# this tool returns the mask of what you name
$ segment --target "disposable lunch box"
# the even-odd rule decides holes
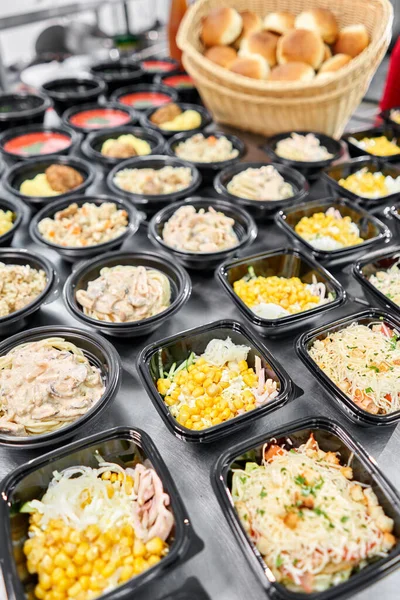
[[[147,215],[152,215],[165,206],[190,195],[201,185],[201,176],[199,172],[193,164],[177,158],[159,155],[146,156],[130,158],[116,165],[109,173],[107,179],[107,186],[111,193],[124,197],[139,209],[144,211]],[[126,191],[119,187],[114,180],[117,174],[124,169],[136,169],[149,168],[157,170],[167,166],[191,168],[191,180],[187,188],[174,192],[165,194],[142,194]]]
[[[79,136],[71,129],[64,127],[49,127],[41,125],[33,125],[13,128],[4,132],[0,136],[0,152],[7,164],[11,165],[21,161],[28,161],[39,157],[44,158],[52,156],[69,154],[79,141]],[[40,150],[34,151],[41,144],[45,143],[46,138],[50,138],[55,135],[58,139],[64,140],[65,148],[51,152],[42,153]],[[29,149],[31,149],[31,153],[25,155],[18,152],[18,148],[25,146]]]
[[[0,248],[0,263],[23,266],[28,265],[32,268],[44,271],[46,275],[46,285],[42,292],[28,304],[22,308],[6,316],[0,317],[0,336],[5,336],[14,334],[24,328],[26,328],[34,314],[42,307],[56,300],[59,294],[59,276],[54,266],[48,259],[41,255],[24,249],[4,248]]]
[[[53,325],[35,328],[12,336],[0,343],[0,356],[3,356],[18,345],[34,342],[54,337],[60,337],[74,344],[83,351],[90,363],[100,369],[105,387],[105,391],[97,403],[87,412],[72,423],[48,433],[28,436],[14,436],[0,432],[0,444],[15,449],[37,449],[57,444],[73,437],[79,432],[86,423],[95,421],[114,399],[118,392],[121,382],[121,374],[122,370],[120,358],[113,345],[101,336],[86,330],[64,326]]]
[[[153,245],[167,253],[188,269],[212,271],[223,260],[234,255],[250,245],[257,238],[257,226],[251,216],[243,209],[228,202],[213,198],[208,198],[193,196],[179,202],[173,203],[160,210],[150,221],[148,229],[148,236]],[[203,208],[206,212],[210,206],[235,221],[233,228],[239,241],[236,246],[219,251],[200,253],[185,251],[167,245],[163,239],[163,230],[166,223],[180,207],[187,205],[195,206],[196,211]]]
[[[392,119],[391,115],[392,111],[399,110],[400,107],[396,106],[397,107],[392,107],[391,109],[387,109],[382,111],[379,116],[381,117],[386,125],[392,129],[397,132],[400,128],[400,123],[398,123],[394,120]]]
[[[210,322],[205,325],[191,329],[153,343],[144,348],[137,359],[137,366],[140,379],[156,409],[167,427],[173,434],[187,442],[212,442],[220,439],[225,435],[232,433],[283,406],[289,401],[301,395],[302,390],[297,387],[283,368],[272,355],[245,326],[238,322],[226,320]],[[179,366],[181,362],[187,359],[190,353],[201,354],[212,339],[225,339],[229,336],[234,344],[243,344],[251,348],[247,360],[249,366],[254,368],[256,355],[260,357],[262,365],[266,370],[268,378],[275,380],[278,384],[279,393],[277,397],[263,405],[255,409],[235,417],[218,425],[199,431],[192,430],[182,425],[173,417],[159,392],[156,386],[160,371],[160,362],[165,370],[169,370],[173,363]]]
[[[92,257],[101,255],[105,252],[119,248],[122,244],[138,230],[140,223],[140,218],[138,213],[135,208],[123,199],[104,195],[98,195],[94,196],[80,196],[76,198],[66,200],[54,201],[36,214],[30,222],[29,231],[31,238],[37,243],[55,251],[63,258],[68,261],[73,262],[79,260],[86,260]],[[71,203],[76,203],[79,207],[86,203],[92,203],[98,206],[105,202],[113,202],[119,210],[125,210],[128,214],[128,225],[125,231],[119,236],[101,244],[80,247],[64,246],[46,240],[39,231],[38,225],[44,218],[53,218],[56,213],[68,207]]]
[[[321,170],[327,167],[340,158],[343,153],[343,149],[340,143],[333,138],[321,133],[310,131],[290,131],[271,136],[266,142],[262,149],[269,155],[273,162],[277,162],[293,168],[300,172],[308,179],[315,179],[319,174]],[[333,155],[332,157],[324,160],[314,161],[301,161],[285,158],[276,153],[277,144],[282,140],[291,137],[292,133],[304,136],[308,134],[314,135],[319,141],[321,146],[325,147],[329,153]]]
[[[189,577],[182,585],[177,587],[171,592],[165,592],[164,585],[168,585],[169,581],[164,578],[163,583],[163,591],[160,590],[159,582],[155,580],[154,584],[147,584],[142,590],[138,590],[135,594],[135,600],[156,600],[210,600],[210,598],[199,581],[196,577]]]
[[[212,137],[217,138],[225,137],[231,142],[233,149],[238,150],[238,155],[231,159],[212,162],[186,161],[195,165],[198,170],[202,173],[203,178],[211,182],[216,172],[221,170],[240,161],[245,155],[247,150],[245,144],[237,136],[220,132],[204,132],[202,135],[206,138]],[[183,132],[175,135],[167,141],[167,153],[171,156],[177,157],[176,148],[179,144],[186,141],[195,135],[191,132]]]
[[[91,102],[96,102],[106,92],[107,87],[103,80],[97,77],[69,77],[65,78],[59,78],[47,82],[42,85],[42,92],[51,98],[55,110],[60,117],[67,109]]]
[[[222,195],[226,200],[239,205],[248,210],[257,218],[262,219],[270,219],[279,210],[287,207],[296,206],[308,196],[309,190],[309,185],[304,176],[296,170],[282,164],[277,163],[271,164],[284,179],[286,183],[291,184],[294,194],[288,198],[273,200],[254,200],[240,197],[228,191],[227,187],[234,176],[250,168],[260,168],[264,166],[268,166],[268,163],[258,162],[241,162],[227,167],[217,174],[214,180],[214,187],[218,194]]]
[[[171,102],[176,102],[178,99],[178,94],[173,88],[161,85],[151,84],[139,84],[136,85],[118,88],[111,96],[110,101],[118,103],[130,107],[134,110],[140,112],[144,110],[147,110],[152,107],[158,107]]]
[[[210,114],[202,105],[178,102],[177,103],[183,112],[187,110],[193,110],[199,113],[201,117],[201,122],[199,126],[189,130],[184,130],[193,133],[201,131],[211,124],[212,118]],[[154,107],[142,112],[140,118],[141,125],[146,128],[150,128],[162,134],[166,138],[172,137],[172,136],[181,132],[181,130],[166,130],[159,127],[151,121],[151,115],[160,107]]]
[[[179,311],[189,299],[192,287],[190,278],[184,269],[177,264],[155,253],[133,252],[111,252],[79,264],[72,272],[65,283],[63,296],[65,304],[70,313],[84,325],[98,330],[106,335],[121,337],[133,337],[150,334]],[[76,292],[81,289],[87,289],[88,283],[99,277],[101,269],[105,267],[113,267],[118,265],[142,266],[146,268],[158,270],[168,277],[171,289],[171,303],[167,309],[151,317],[142,320],[120,323],[115,323],[97,320],[84,314],[83,307],[77,302]]]
[[[400,176],[400,169],[389,163],[386,164],[382,159],[375,158],[363,157],[354,158],[350,161],[342,163],[326,168],[322,173],[322,178],[325,182],[329,192],[333,195],[343,196],[367,209],[375,211],[380,210],[400,197],[400,191],[398,192],[377,198],[367,198],[356,194],[339,184],[340,179],[345,179],[349,176],[364,168],[371,173],[381,172],[385,177],[390,176],[394,179]]]
[[[98,63],[92,66],[90,70],[92,75],[98,77],[104,81],[107,87],[108,95],[123,86],[140,83],[143,76],[143,72],[138,63],[128,59],[120,59],[118,60],[111,60]]]
[[[322,326],[311,330],[299,336],[295,343],[296,352],[305,365],[334,401],[342,413],[357,425],[368,426],[394,426],[400,421],[400,410],[384,415],[374,415],[358,407],[349,396],[342,391],[324,372],[309,355],[309,350],[315,341],[324,339],[330,334],[342,330],[355,322],[367,326],[371,323],[378,323],[382,322],[388,324],[390,328],[400,332],[400,318],[396,316],[378,308],[370,308],[370,309],[338,319]]]
[[[233,505],[231,493],[232,469],[244,466],[248,460],[259,462],[262,455],[264,444],[271,442],[280,444],[285,443],[287,448],[297,447],[305,443],[312,432],[322,451],[339,452],[341,463],[345,464],[354,453],[351,464],[354,474],[354,479],[371,486],[386,514],[395,521],[394,535],[399,539],[400,531],[400,499],[395,489],[382,473],[361,445],[335,421],[327,418],[315,417],[292,422],[274,430],[233,446],[218,459],[212,470],[212,483],[223,512],[237,540],[257,579],[269,597],[278,600],[300,600],[306,598],[317,600],[330,600],[347,597],[371,585],[398,567],[400,559],[400,543],[396,545],[387,557],[379,559],[352,575],[349,580],[322,592],[315,592],[310,594],[294,592],[277,582],[259,552],[247,536]]]
[[[37,210],[44,206],[53,205],[55,201],[58,201],[85,193],[88,188],[94,183],[95,177],[95,170],[93,166],[86,161],[80,158],[69,156],[63,156],[58,154],[51,157],[40,157],[27,161],[17,163],[4,173],[2,180],[5,189],[11,194],[22,200],[28,205]],[[83,183],[73,189],[55,196],[34,196],[26,195],[20,192],[20,187],[25,180],[32,180],[36,175],[44,173],[47,168],[53,165],[63,165],[71,167],[80,173],[83,179]]]
[[[151,150],[151,155],[155,154],[157,155],[163,152],[165,142],[163,137],[155,131],[149,131],[140,127],[128,126],[125,126],[106,130],[96,131],[89,134],[83,142],[81,148],[84,155],[90,160],[95,161],[107,172],[112,168],[127,159],[124,158],[117,158],[106,156],[101,153],[102,146],[106,140],[119,138],[122,135],[130,134],[149,143]]]
[[[346,133],[341,138],[346,142],[351,158],[354,158],[358,156],[368,156],[381,159],[386,162],[400,162],[400,154],[379,157],[361,148],[356,143],[352,142],[350,138],[360,141],[365,138],[370,138],[384,136],[390,141],[392,141],[396,144],[398,144],[397,135],[393,128],[386,125],[387,126],[376,127],[367,129],[351,131]]]
[[[49,98],[45,95],[38,93],[31,93],[22,92],[18,93],[0,93],[0,131],[4,131],[10,128],[20,126],[27,126],[33,124],[43,124],[46,111],[50,108],[52,104]]]
[[[119,104],[109,102],[100,105],[91,103],[78,106],[74,105],[63,113],[62,118],[62,123],[80,133],[85,135],[94,131],[111,129],[116,127],[135,124],[137,119],[132,110]]]
[[[15,234],[21,225],[23,220],[24,209],[23,204],[15,199],[0,198],[0,209],[6,212],[11,211],[14,215],[12,228],[8,231],[0,236],[0,247],[7,246],[11,246],[11,244]]]
[[[179,98],[182,102],[197,103],[201,101],[198,91],[193,80],[187,72],[183,70],[176,70],[174,71],[157,75],[154,79],[154,83],[162,85],[175,90],[178,94]]]
[[[261,336],[278,336],[292,331],[297,328],[301,327],[304,323],[330,312],[343,304],[346,299],[346,293],[342,286],[328,271],[307,255],[295,249],[280,248],[275,250],[224,262],[216,271],[216,277],[224,290],[248,322],[252,324]],[[297,276],[303,283],[312,283],[313,275],[319,283],[325,283],[327,294],[332,293],[335,298],[330,302],[299,313],[273,319],[267,319],[257,316],[240,298],[233,289],[233,283],[248,274],[249,267],[253,267],[256,275],[266,277],[275,276],[288,278]]]
[[[302,247],[314,258],[327,264],[349,262],[380,244],[388,243],[392,236],[391,231],[384,223],[360,207],[343,198],[325,198],[297,205],[280,211],[275,218],[276,222],[285,232],[294,244]],[[296,224],[304,217],[311,217],[314,213],[325,212],[331,207],[338,210],[342,216],[349,216],[359,229],[360,235],[365,241],[360,244],[335,250],[321,250],[317,249],[295,232]]]
[[[383,305],[388,310],[400,316],[400,306],[398,305],[370,282],[369,278],[374,275],[379,271],[385,271],[391,268],[394,264],[398,262],[400,257],[400,247],[389,250],[367,254],[353,265],[352,270],[354,276],[362,286],[367,297],[374,303],[377,301]]]
[[[4,542],[0,549],[1,560],[0,565],[6,592],[10,600],[21,599],[34,577],[27,573],[22,547],[27,536],[28,522],[28,515],[17,512],[22,504],[36,498],[40,499],[46,490],[54,472],[78,465],[97,467],[96,453],[100,455],[104,460],[117,463],[122,466],[132,466],[136,460],[150,464],[158,474],[165,490],[170,495],[170,506],[175,518],[175,525],[170,537],[170,551],[159,563],[111,591],[100,596],[101,600],[119,600],[123,598],[131,598],[141,586],[149,582],[162,580],[175,564],[184,562],[202,549],[203,544],[193,530],[189,516],[183,504],[172,478],[151,438],[142,430],[132,427],[121,427],[108,430],[60,448],[31,461],[16,469],[4,479],[1,485],[0,511],[1,521],[1,538]]]
[[[154,83],[155,77],[166,73],[170,73],[174,72],[179,69],[179,65],[178,61],[168,57],[163,57],[159,59],[155,58],[151,58],[144,60],[140,63],[141,68],[143,72],[143,81],[147,83]]]

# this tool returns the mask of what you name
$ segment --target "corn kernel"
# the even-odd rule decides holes
[[[151,554],[158,554],[162,552],[164,548],[164,542],[158,537],[154,537],[145,544],[146,548],[147,551]]]

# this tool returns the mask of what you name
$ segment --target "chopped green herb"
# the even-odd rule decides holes
[[[262,499],[266,497],[267,496],[267,492],[266,492],[264,487],[263,487],[260,493],[260,498]]]
[[[373,393],[373,388],[369,387],[365,389],[365,391],[367,394],[372,393]]]
[[[282,559],[281,555],[278,555],[277,559],[276,560],[276,567],[279,568],[281,567],[283,563],[283,559]]]
[[[343,516],[342,518],[341,516],[341,521],[342,523],[346,523],[349,519],[349,517],[347,516]]]

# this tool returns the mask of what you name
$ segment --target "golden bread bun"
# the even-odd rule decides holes
[[[321,8],[316,8],[301,12],[295,19],[295,29],[306,29],[319,34],[326,43],[331,44],[335,42],[339,34],[336,18],[330,10]]]
[[[349,63],[352,59],[352,57],[346,54],[336,54],[324,62],[321,66],[319,70],[318,77],[322,74],[326,74],[335,72],[343,67]]]
[[[231,46],[213,46],[205,50],[204,56],[213,62],[223,67],[228,68],[234,61],[237,57],[237,53]]]
[[[353,58],[360,54],[369,44],[369,38],[368,33],[364,25],[361,24],[357,25],[353,25],[345,27],[339,32],[338,38],[334,46],[334,53],[348,54]]]
[[[295,20],[295,16],[288,12],[282,11],[267,14],[264,19],[263,25],[265,30],[271,31],[281,35],[285,33],[294,28]]]
[[[200,35],[200,37],[205,46],[209,47],[217,45],[229,45],[240,35],[242,28],[242,19],[238,12],[234,9],[229,7],[222,7],[211,10],[208,15],[204,18]]]
[[[307,82],[313,79],[315,74],[313,68],[309,65],[305,63],[301,62],[290,62],[283,65],[280,65],[273,68],[268,79],[268,80],[273,81],[302,81]]]
[[[248,77],[256,79],[266,79],[269,74],[269,68],[268,64],[265,59],[260,56],[254,55],[250,57],[239,57],[232,63],[230,67],[230,71]]]
[[[324,55],[323,62],[324,62],[330,58],[331,58],[332,54],[331,48],[326,44],[324,44]]]
[[[303,29],[294,29],[279,38],[277,48],[277,59],[279,64],[285,64],[289,62],[301,62],[309,64],[316,71],[323,61],[325,51],[324,44],[321,37],[315,32]]]
[[[260,55],[265,59],[270,67],[272,67],[277,63],[276,54],[277,45],[279,37],[274,33],[267,31],[261,31],[259,32],[253,33],[242,40],[239,52],[239,56],[248,57],[254,55]]]
[[[240,48],[241,41],[246,37],[252,33],[262,30],[262,21],[260,17],[255,13],[251,11],[243,11],[239,13],[242,19],[242,32],[239,37],[235,41],[233,45],[236,49]]]

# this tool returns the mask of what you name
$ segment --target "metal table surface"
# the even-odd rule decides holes
[[[263,339],[264,343],[282,364],[296,383],[304,390],[304,395],[280,409],[216,443],[208,444],[189,444],[178,439],[168,431],[140,383],[135,365],[136,358],[141,349],[150,342],[210,321],[229,318],[241,321],[241,315],[210,273],[191,272],[193,287],[191,298],[182,310],[149,337],[137,339],[111,339],[120,354],[124,366],[121,390],[113,404],[94,425],[88,424],[81,437],[119,425],[130,425],[140,427],[150,435],[161,453],[180,491],[195,530],[204,542],[204,549],[184,564],[171,569],[161,582],[152,584],[134,597],[157,600],[161,594],[179,588],[186,578],[194,575],[200,580],[212,600],[262,600],[265,596],[246,560],[222,512],[211,487],[210,476],[212,466],[221,453],[231,445],[305,416],[324,416],[334,418],[361,443],[396,487],[400,490],[400,473],[397,456],[400,449],[400,428],[365,429],[352,425],[335,407],[327,394],[298,359],[293,345],[298,333],[275,339]],[[265,250],[289,245],[287,237],[273,222],[260,225],[257,241],[243,253],[248,255]],[[32,327],[53,324],[80,326],[67,312],[60,297],[54,303],[44,307],[36,314]],[[53,261],[61,276],[62,283],[70,272],[71,265],[61,260],[57,254],[32,243],[27,232],[29,217],[27,213],[24,225],[14,239],[13,246],[25,248],[44,254]],[[399,598],[400,576],[399,570],[354,597],[358,599],[374,600],[377,594],[386,600]],[[41,451],[20,451],[0,447],[0,479],[16,467],[39,455]],[[155,251],[147,238],[146,229],[143,225],[135,236],[125,243],[124,250]],[[364,307],[348,301],[343,307],[310,323],[308,327],[323,324],[344,315],[360,311]],[[236,132],[250,147],[245,160],[266,160],[266,156],[258,147],[262,140],[256,136]],[[330,269],[353,297],[363,298],[362,289],[352,277],[340,269]],[[312,188],[312,197],[323,197],[327,193],[317,185]],[[93,190],[104,191],[104,183],[99,176]],[[213,193],[210,188],[201,190],[203,195]]]

